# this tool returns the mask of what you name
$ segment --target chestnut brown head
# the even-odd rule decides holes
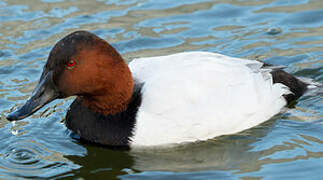
[[[131,97],[133,88],[133,80],[129,68],[118,52],[108,43],[102,39],[91,33],[86,31],[78,31],[68,35],[58,42],[53,48],[50,53],[37,86],[33,92],[31,98],[27,101],[25,105],[20,108],[16,111],[8,115],[7,120],[17,120],[22,119],[32,114],[48,103],[58,98],[63,98],[75,95],[79,96],[84,104],[95,111],[105,113],[116,113],[124,109]]]

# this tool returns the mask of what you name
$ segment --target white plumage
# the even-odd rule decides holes
[[[284,84],[274,84],[269,69],[261,69],[263,63],[256,61],[234,58],[215,53],[201,52],[186,52],[165,56],[134,59],[129,65],[134,78],[144,83],[142,91],[142,104],[139,109],[133,138],[132,139],[132,145],[157,145],[196,141],[197,140],[206,140],[218,136],[236,133],[260,124],[279,112],[286,102],[281,95],[291,93]]]

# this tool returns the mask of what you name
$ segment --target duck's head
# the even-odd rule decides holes
[[[48,103],[59,98],[64,98],[75,95],[81,97],[83,105],[88,107],[97,112],[108,114],[112,114],[117,113],[125,109],[131,97],[133,89],[133,80],[129,68],[118,52],[104,40],[89,32],[83,31],[78,31],[68,35],[61,40],[54,46],[49,55],[38,84],[34,90],[29,100],[21,107],[7,116],[7,119],[11,121],[26,118]]]

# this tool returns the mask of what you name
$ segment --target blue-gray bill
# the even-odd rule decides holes
[[[50,71],[48,72],[42,76],[38,84],[34,90],[31,96],[26,102],[24,105],[8,115],[6,118],[10,121],[14,121],[23,119],[31,115],[44,106],[50,102],[58,98],[59,97],[59,93],[55,88],[52,78],[52,72]]]

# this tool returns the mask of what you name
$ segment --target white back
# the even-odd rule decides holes
[[[134,59],[129,65],[135,79],[144,82],[142,104],[139,110],[134,135],[132,145],[157,145],[196,141],[197,140],[206,140],[218,136],[236,133],[260,124],[279,112],[286,102],[281,95],[290,93],[287,87],[281,84],[273,84],[270,70],[261,69],[263,63],[257,61],[253,61],[230,57],[214,53],[200,52],[187,52],[165,56]]]

